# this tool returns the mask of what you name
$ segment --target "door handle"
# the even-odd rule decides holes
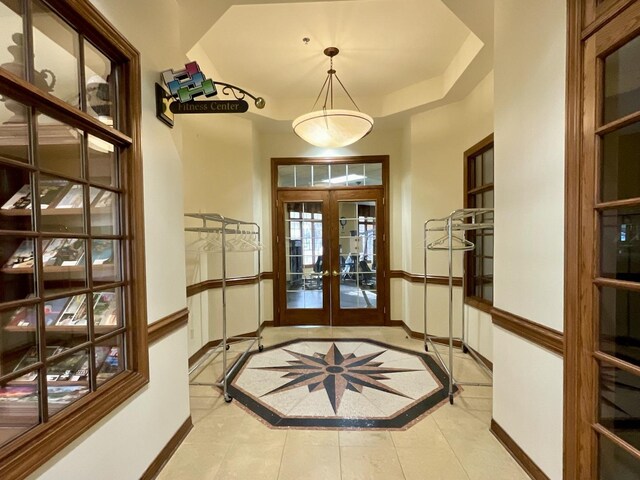
[[[334,277],[336,277],[340,275],[340,273],[335,270],[332,272]]]
[[[328,277],[330,274],[328,270],[327,270],[323,272],[322,275],[324,277]]]

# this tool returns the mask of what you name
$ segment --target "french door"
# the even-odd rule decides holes
[[[383,325],[386,311],[387,281],[385,250],[386,238],[382,188],[354,188],[330,190],[290,190],[277,192],[276,219],[276,243],[278,263],[276,273],[278,295],[276,309],[280,325]]]

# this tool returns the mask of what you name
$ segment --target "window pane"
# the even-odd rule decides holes
[[[602,153],[601,196],[603,201],[640,197],[640,122],[604,135],[602,143]]]
[[[329,165],[312,165],[313,172],[314,186],[329,186]]]
[[[486,151],[483,155],[483,184],[489,184],[494,182],[493,174],[493,167],[494,151],[492,147],[490,150]]]
[[[346,165],[331,165],[331,186],[342,186],[346,185],[346,179],[347,181],[346,172]]]
[[[604,211],[601,215],[601,276],[631,281],[640,281],[640,207],[626,207]]]
[[[0,236],[0,265],[2,265],[0,272],[0,282],[3,286],[0,290],[0,303],[29,298],[35,293],[34,258],[34,251],[35,247],[34,240],[29,238],[8,236]]]
[[[47,396],[49,411],[50,415],[54,415],[65,407],[69,405],[88,393],[89,393],[89,356],[87,350],[80,350],[53,362],[47,367]]]
[[[117,336],[95,346],[95,366],[97,373],[97,384],[100,385],[124,370],[124,366],[123,361],[124,357],[123,353],[124,341],[122,334]]]
[[[85,257],[86,247],[84,239],[74,238],[54,238],[49,240],[43,251],[44,279],[45,295],[51,295],[56,294],[64,291],[76,289],[85,288],[87,283],[86,278]]]
[[[311,165],[295,165],[296,179],[296,187],[305,187],[312,186],[312,172]]]
[[[640,448],[640,425],[638,421],[640,417],[640,402],[638,402],[638,393],[640,389],[640,377],[620,369],[604,364],[600,364],[600,383],[599,422],[617,436],[636,448]]]
[[[365,175],[366,173],[365,185],[382,185],[382,163],[370,163],[365,165]]]
[[[33,229],[31,204],[32,198],[32,193],[31,176],[28,171],[24,169],[0,165],[0,230],[20,230],[27,231]]]
[[[478,155],[475,159],[475,168],[474,166],[475,176],[474,183],[472,188],[478,187],[482,185],[482,155]]]
[[[115,146],[95,136],[87,135],[88,142],[89,176],[90,181],[104,185],[113,187],[117,186],[117,171]]]
[[[292,165],[284,165],[282,166],[278,166],[278,187],[295,187],[294,166]]]
[[[3,333],[0,336],[0,377],[4,376],[13,372],[27,367],[38,360],[37,351],[37,339],[36,335],[37,315],[37,307],[33,305],[32,305],[0,311],[0,327]],[[25,355],[28,352],[32,352],[30,356]],[[27,359],[22,360],[23,356]]]
[[[117,103],[113,98],[115,90],[114,85],[114,77],[110,60],[91,44],[85,41],[84,46],[85,77],[87,85],[86,88],[86,94],[87,112],[109,126],[113,126],[113,120],[115,116],[113,109]]]
[[[25,65],[24,61],[25,55],[23,48],[24,47],[23,32],[23,17],[24,13],[22,8],[23,4],[22,0],[0,0],[0,43],[3,47],[0,50],[0,66],[21,78],[25,79]],[[0,124],[5,120],[0,117]]]
[[[483,193],[483,208],[493,208],[494,204],[494,194],[493,190],[490,190]]]
[[[34,58],[34,85],[74,106],[79,107],[79,74],[78,70],[79,46],[78,34],[68,25],[39,0],[32,0]]]
[[[354,164],[350,165],[347,165],[347,186],[359,186],[363,185],[365,180],[364,169],[364,165],[360,164]]]
[[[84,189],[83,185],[73,183],[53,177],[42,175],[39,186],[42,207],[41,230],[47,232],[84,233],[85,228],[84,219]],[[45,209],[44,205],[48,205]]]
[[[3,95],[0,98],[0,160],[6,159],[25,163],[29,162],[29,132],[28,128],[29,112],[25,106],[7,96]]]
[[[94,330],[97,337],[108,333],[122,326],[123,325],[122,308],[122,293],[121,288],[116,288],[93,293],[93,314]]]
[[[119,241],[113,240],[93,239],[92,242],[92,264],[93,280],[94,284],[114,283],[121,279],[120,270]]]
[[[87,296],[84,294],[71,297],[66,297],[59,299],[48,301],[45,307],[48,311],[46,314],[46,337],[47,345],[59,345],[68,348],[84,342],[88,339],[88,329],[87,324],[88,320]]]
[[[483,208],[484,204],[483,203],[483,194],[479,193],[481,194],[478,194],[474,195],[474,204],[472,208]]]
[[[636,37],[628,43],[605,58],[604,67],[604,122],[607,123],[636,111],[640,110],[640,37]]]
[[[599,440],[599,455],[600,461],[599,470],[599,480],[637,480],[640,469],[640,460],[616,445],[605,437],[600,435]]]
[[[93,235],[116,235],[120,233],[119,212],[120,195],[111,191],[96,189],[92,187],[90,191],[92,197],[90,213],[91,219],[91,231]]]
[[[38,397],[39,397],[39,385],[35,382],[11,382],[5,385],[0,385],[0,446],[19,436],[40,423],[40,417]]]
[[[640,365],[640,293],[626,290],[603,287],[600,291],[600,350],[628,362]]]
[[[40,167],[60,174],[80,178],[82,173],[81,168],[81,133],[80,131],[62,123],[54,120],[44,115],[38,115],[38,159]]]

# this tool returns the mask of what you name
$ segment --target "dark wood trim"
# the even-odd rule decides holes
[[[549,480],[549,478],[526,453],[508,434],[493,418],[491,421],[490,430],[498,440],[506,449],[516,461],[533,480]]]
[[[421,340],[424,340],[424,336],[423,333],[414,331],[410,329],[408,325],[402,320],[392,320],[389,326],[396,327],[402,327],[407,333],[410,338]],[[481,354],[476,350],[468,346],[469,349],[473,351],[484,364],[488,368],[493,372],[493,363],[488,359]],[[444,345],[448,345],[448,340],[441,338],[432,338],[432,342]],[[459,340],[454,340],[454,346],[458,348],[462,346]]]
[[[579,235],[574,234],[581,231],[580,218],[580,177],[583,74],[583,59],[581,34],[584,11],[584,1],[567,0],[567,60],[565,142],[565,226],[564,237],[565,251],[564,274],[564,357],[563,442],[563,479],[580,479],[578,474],[579,430],[579,371],[578,367],[580,350],[579,340],[580,296],[579,279]]]
[[[414,274],[401,270],[390,270],[390,278],[397,278],[405,280],[411,283],[424,283],[424,275]],[[427,275],[427,283],[435,285],[449,285],[449,279],[447,276]],[[453,277],[453,286],[462,286],[462,277]]]
[[[152,344],[163,338],[186,325],[187,325],[189,313],[186,308],[164,317],[148,325],[148,340],[149,344]]]
[[[564,352],[564,337],[562,333],[558,331],[505,311],[495,307],[494,306],[491,310],[493,324],[498,326],[527,340],[539,346],[562,356]]]
[[[165,465],[170,459],[177,449],[187,436],[193,427],[192,419],[190,415],[171,438],[140,478],[140,480],[152,480],[157,477],[157,476]]]
[[[629,443],[622,439],[600,424],[596,422],[593,426],[594,431],[601,435],[605,437],[610,441],[640,461],[640,450],[639,450]]]
[[[230,287],[256,284],[263,280],[273,280],[274,276],[273,272],[263,272],[259,275],[233,278],[226,281],[226,286]],[[213,289],[222,288],[222,279],[210,279],[191,285],[187,286],[186,292],[186,296],[190,297],[208,290]]]
[[[492,303],[491,303],[486,300],[476,297],[467,296],[464,300],[466,305],[470,306],[485,313],[490,314],[493,307]]]
[[[592,35],[610,20],[632,4],[636,0],[611,0],[602,2],[600,5],[595,6],[595,0],[587,0],[588,4],[594,3],[592,5],[588,5],[587,12],[585,19],[585,27],[582,31],[578,30],[578,39],[585,40]],[[580,6],[577,5],[574,7],[579,10]],[[581,0],[575,3],[583,3]]]

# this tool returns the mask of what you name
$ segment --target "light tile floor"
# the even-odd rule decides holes
[[[453,405],[445,404],[405,431],[353,431],[273,429],[266,426],[233,402],[226,404],[218,388],[191,385],[191,411],[194,428],[158,476],[159,480],[329,480],[524,480],[529,478],[489,431],[492,405],[491,389],[486,387],[465,387]],[[296,338],[370,338],[408,349],[424,352],[422,342],[408,337],[402,328],[281,328],[265,328],[263,342],[267,346]],[[454,360],[460,381],[484,381],[484,374],[468,356],[456,350]],[[197,380],[209,381],[221,373],[220,356],[200,374]],[[447,357],[443,346],[440,350]]]

